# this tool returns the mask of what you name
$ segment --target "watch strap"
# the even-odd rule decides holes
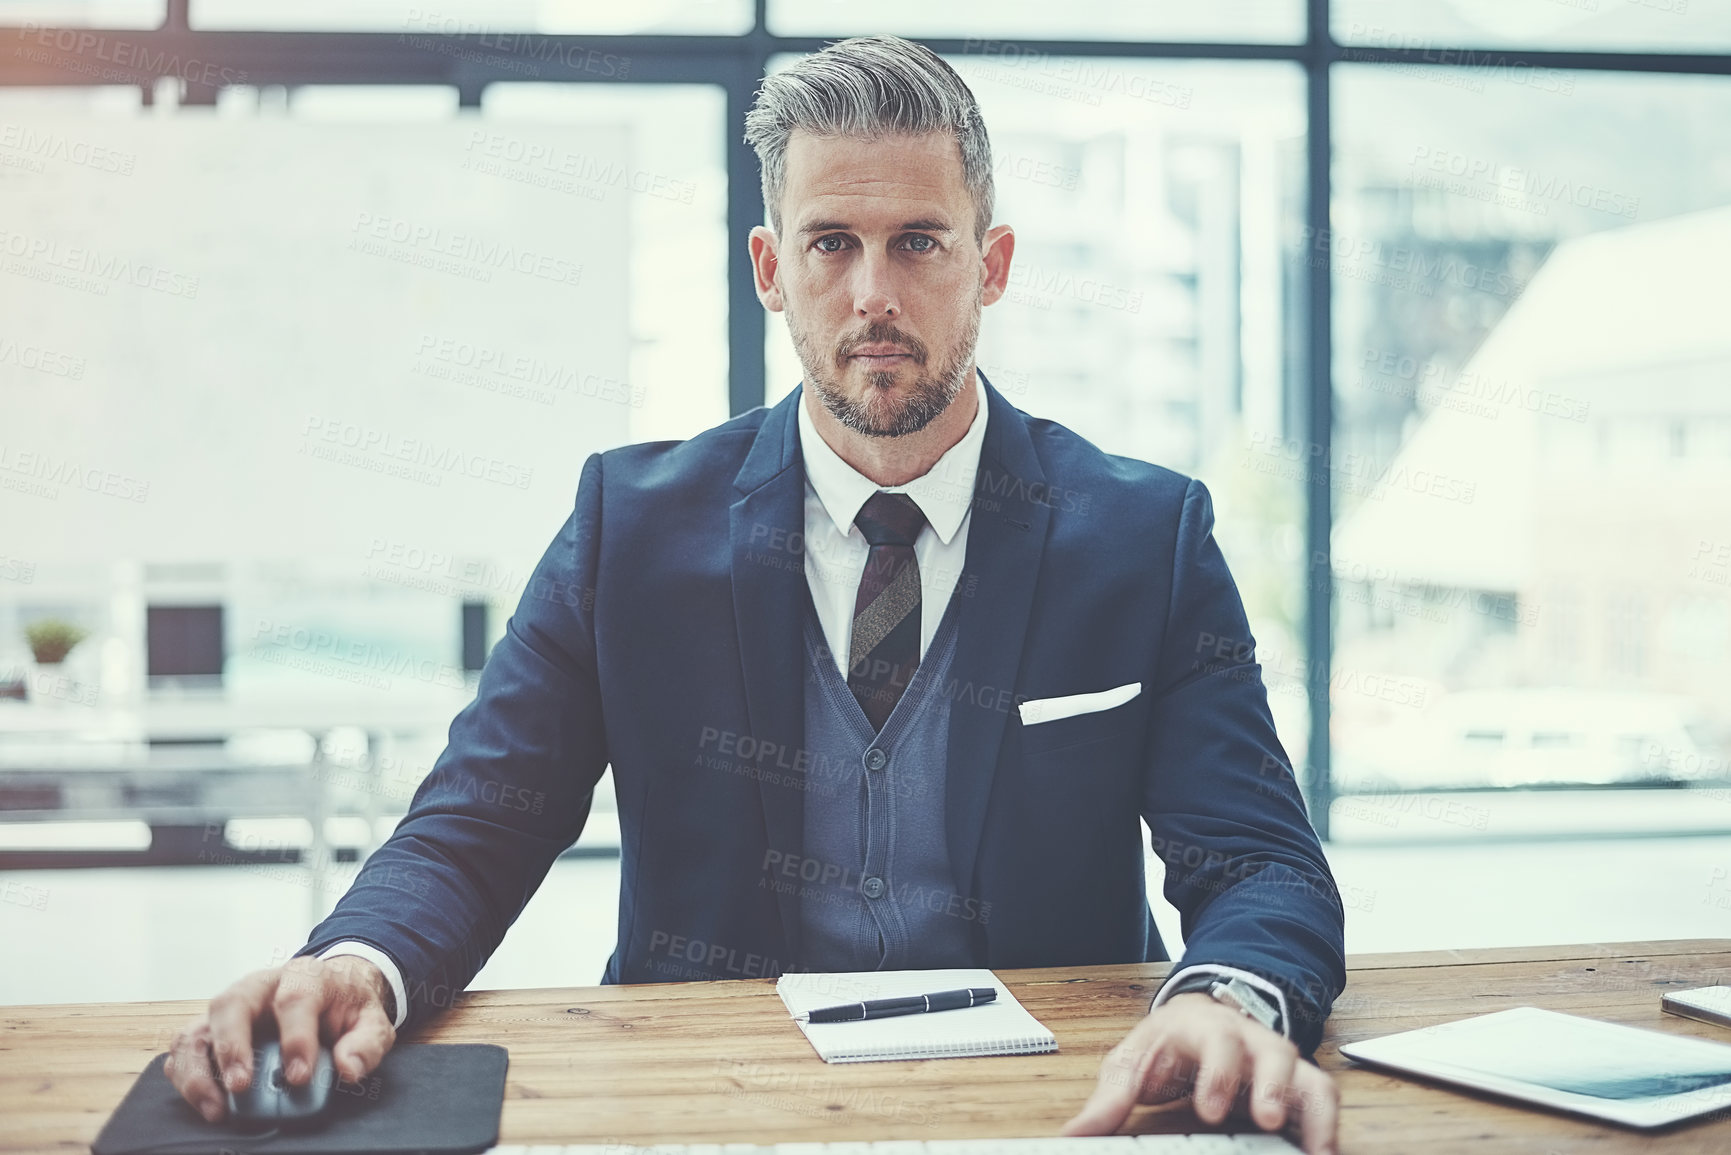
[[[1185,993],[1205,993],[1278,1033],[1285,1034],[1281,1011],[1274,1000],[1250,984],[1226,972],[1199,969],[1183,975],[1159,991],[1159,1002]]]

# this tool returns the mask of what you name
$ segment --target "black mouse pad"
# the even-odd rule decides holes
[[[453,1155],[482,1152],[496,1144],[509,1056],[504,1047],[482,1044],[406,1044],[392,1048],[374,1073],[359,1083],[340,1083],[332,1089],[327,1117],[316,1125],[271,1133],[240,1128],[227,1121],[211,1125],[180,1097],[163,1071],[167,1054],[158,1054],[138,1078],[90,1148],[98,1155],[233,1155]]]

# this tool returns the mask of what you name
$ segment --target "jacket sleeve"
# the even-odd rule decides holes
[[[1180,913],[1185,952],[1175,969],[1213,963],[1260,975],[1282,991],[1292,1039],[1306,1056],[1314,1052],[1333,1001],[1345,986],[1343,906],[1283,748],[1277,737],[1243,605],[1215,539],[1211,501],[1201,481],[1189,483],[1177,532],[1170,608],[1158,661],[1143,802],[1155,854],[1165,865],[1164,894]]]
[[[595,785],[607,763],[592,629],[601,520],[602,458],[593,454],[583,468],[573,511],[541,559],[480,676],[477,695],[452,721],[446,747],[413,797],[409,810],[390,837],[367,861],[330,915],[316,927],[299,954],[316,954],[342,940],[361,942],[381,950],[398,965],[407,995],[409,1021],[451,1005],[489,957],[560,853],[577,839],[586,821]]]

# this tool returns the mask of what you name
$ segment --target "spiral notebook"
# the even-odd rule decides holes
[[[926,994],[969,987],[997,989],[997,998],[991,1003],[963,1009],[840,1023],[796,1023],[825,1062],[847,1062],[1002,1055],[1057,1051],[1056,1036],[1029,1013],[989,969],[959,969],[818,973],[783,973],[776,988],[790,1015],[819,1008],[872,999]]]

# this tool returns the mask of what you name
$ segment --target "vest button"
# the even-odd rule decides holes
[[[863,880],[861,890],[865,897],[869,899],[876,899],[882,896],[885,890],[885,883],[880,877],[872,876]]]
[[[866,752],[864,762],[867,769],[873,771],[882,770],[888,761],[888,756],[882,749],[874,747]]]

